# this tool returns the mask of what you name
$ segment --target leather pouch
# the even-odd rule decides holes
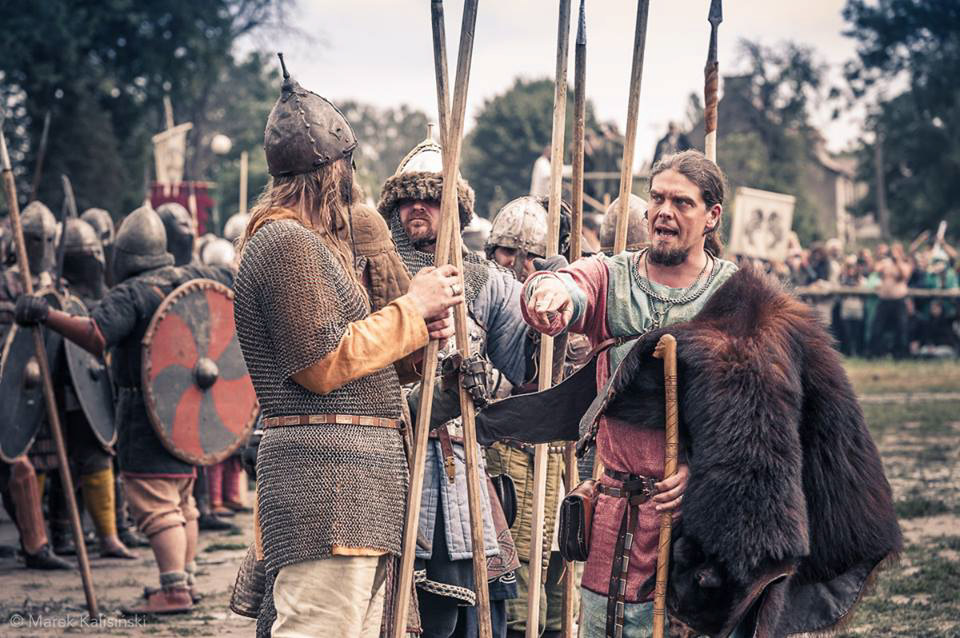
[[[573,490],[565,496],[560,506],[558,536],[559,552],[566,561],[586,561],[589,553],[591,528],[594,507],[597,497],[597,488],[595,480],[590,479],[582,482]]]
[[[502,474],[490,477],[503,510],[505,519],[508,527],[512,527],[516,519],[517,511],[517,500],[515,484],[511,476],[507,474]]]

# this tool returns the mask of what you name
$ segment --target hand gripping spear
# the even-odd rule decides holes
[[[705,133],[705,155],[711,161],[716,162],[716,149],[718,106],[718,83],[719,77],[717,53],[718,35],[718,29],[722,19],[722,0],[711,0],[708,18],[711,28],[711,32],[707,62],[704,70],[705,76],[705,96],[704,111]]]
[[[36,359],[39,365],[43,384],[43,392],[47,410],[49,426],[55,442],[61,480],[66,498],[89,615],[93,617],[99,616],[99,612],[75,497],[75,493],[62,430],[41,326],[33,326],[33,334]],[[2,168],[5,192],[9,208],[10,218],[24,294],[33,295],[33,286],[22,228],[14,178],[6,141],[2,128],[4,118],[0,113],[0,164]]]
[[[654,352],[654,356],[664,361],[665,401],[665,413],[666,417],[665,430],[665,459],[664,480],[676,473],[678,461],[678,413],[676,339],[669,333],[660,338]],[[665,630],[666,596],[672,528],[672,513],[666,511],[660,515],[660,527],[654,596],[653,625],[653,638],[663,638]]]
[[[586,42],[585,21],[585,0],[580,0],[578,27],[575,47],[573,155],[571,240],[570,245],[570,261],[574,262],[582,256],[582,239],[584,168]],[[575,562],[570,561],[565,564],[563,579],[562,608],[562,634],[564,638],[573,638],[575,619],[574,603],[576,584]],[[573,490],[577,483],[578,473],[574,442],[569,442],[564,449],[564,472],[567,492]]]
[[[570,0],[560,0],[559,11],[551,156],[550,192],[546,241],[546,257],[552,257],[558,253],[558,243],[563,163],[570,20]],[[542,578],[542,556],[548,444],[537,444],[534,449],[534,479],[532,523],[529,560],[528,599],[526,627],[526,638],[536,638],[539,634],[539,621],[540,585]],[[552,336],[541,335],[539,358],[539,391],[549,389],[552,385],[553,358],[554,350]]]
[[[456,185],[459,168],[460,153],[477,12],[477,0],[465,0],[452,111],[448,117],[447,75],[442,0],[433,0],[431,4],[434,40],[434,51],[443,156],[443,186],[441,198],[441,220],[435,254],[435,265],[452,263],[461,273],[459,286],[463,290],[463,264]],[[415,439],[400,569],[400,579],[394,615],[394,638],[405,637],[411,591],[427,444],[439,343],[431,340],[426,349],[423,364],[424,371]],[[484,541],[481,498],[487,498],[487,493],[480,481],[478,447],[476,443],[475,409],[472,399],[461,386],[460,396],[471,532],[478,629],[480,638],[490,638],[492,634]],[[454,309],[456,340],[463,356],[470,356],[466,308],[461,304]]]

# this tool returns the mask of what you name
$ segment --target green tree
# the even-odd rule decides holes
[[[259,69],[264,62],[252,57],[240,62],[234,55],[238,38],[280,25],[288,0],[213,0],[199,4],[190,0],[171,0],[163,3],[126,0],[13,0],[0,6],[0,50],[0,71],[5,96],[24,105],[16,121],[6,129],[15,133],[20,192],[25,199],[45,113],[51,112],[51,129],[39,198],[51,202],[61,199],[59,173],[72,176],[80,208],[95,205],[123,213],[142,201],[152,168],[151,135],[163,128],[162,96],[170,95],[179,121],[194,121],[186,170],[188,179],[208,179],[213,160],[206,142],[217,129],[232,127],[235,139],[262,124],[262,104],[268,85]]]
[[[869,105],[871,110],[867,128],[874,133],[871,139],[864,141],[860,154],[861,175],[871,185],[870,192],[859,205],[862,211],[874,210],[877,198],[876,139],[881,141],[884,191],[890,214],[890,229],[896,235],[909,239],[922,229],[934,229],[941,219],[948,219],[951,236],[956,237],[960,221],[960,93],[956,82],[960,75],[960,3],[950,0],[880,0],[876,1],[848,0],[843,15],[850,25],[846,34],[857,41],[857,59],[850,62],[846,70],[853,98]],[[908,88],[900,91],[905,79]]]
[[[532,167],[535,160],[551,142],[553,114],[554,82],[548,79],[530,80],[518,78],[512,87],[504,93],[486,101],[477,117],[475,126],[464,140],[463,174],[477,193],[477,213],[483,216],[495,214],[499,206],[514,198],[528,193]],[[567,91],[566,126],[565,138],[569,150],[573,123],[573,89]],[[586,127],[596,127],[592,104],[588,101],[586,112]],[[570,161],[568,149],[566,162]]]

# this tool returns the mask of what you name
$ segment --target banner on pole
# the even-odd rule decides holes
[[[774,261],[786,260],[795,204],[795,197],[789,195],[754,189],[741,187],[736,190],[736,197],[732,219],[729,251],[734,254]]]

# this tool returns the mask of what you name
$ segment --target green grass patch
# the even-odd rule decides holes
[[[851,381],[859,394],[871,394],[897,392],[960,392],[960,362],[955,360],[917,361],[894,361],[890,359],[879,360],[847,359],[844,364]]]
[[[930,499],[914,494],[910,494],[904,499],[895,502],[895,508],[898,518],[903,519],[909,519],[939,515],[949,512],[950,508],[941,500]]]
[[[934,401],[903,403],[861,403],[866,421],[873,435],[878,436],[890,431],[897,431],[904,428],[904,424],[909,423],[912,433],[918,436],[947,434],[956,432],[951,423],[960,421],[960,400]]]

